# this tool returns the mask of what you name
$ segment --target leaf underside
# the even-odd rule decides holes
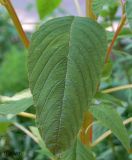
[[[93,154],[90,150],[87,149],[89,148],[85,148],[87,147],[83,145],[79,139],[78,139],[72,148],[70,148],[66,153],[65,151],[65,155],[64,153],[60,159],[63,160],[95,160],[95,158]]]
[[[37,124],[42,137],[44,139],[47,146],[53,153],[58,153],[66,149],[73,144],[75,140],[81,126],[83,118],[83,112],[87,110],[92,98],[95,94],[97,85],[99,83],[101,71],[103,66],[106,48],[106,38],[105,32],[100,25],[93,21],[87,18],[75,17],[69,16],[71,17],[64,17],[58,18],[51,20],[42,26],[40,28],[37,32],[33,34],[31,45],[29,52],[28,62],[29,78],[30,86],[33,96],[34,102],[36,107],[37,115]]]

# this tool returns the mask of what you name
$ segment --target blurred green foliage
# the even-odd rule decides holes
[[[15,43],[17,46],[19,43],[19,42],[16,30],[15,29],[11,23],[10,17],[9,16],[6,11],[2,8],[0,8],[0,62],[2,61],[4,57],[5,51],[8,51],[10,49],[11,45],[11,44]]]
[[[27,68],[26,65],[26,51],[22,51],[12,47],[11,50],[7,51],[6,55],[5,53],[4,61],[1,63],[0,68],[0,93],[3,94],[10,95],[22,90],[26,88],[28,88]]]

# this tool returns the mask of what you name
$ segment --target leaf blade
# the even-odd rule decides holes
[[[46,17],[46,16],[53,12],[56,7],[58,7],[58,6],[61,2],[61,0],[49,0],[51,1],[47,0],[36,0],[38,12],[41,20],[42,19]]]
[[[91,107],[90,110],[93,114],[96,119],[98,119],[99,122],[105,127],[109,128],[113,133],[121,142],[126,149],[129,150],[130,148],[130,144],[129,139],[126,128],[125,127],[123,124],[123,122],[121,118],[118,114],[113,108],[108,105],[103,105],[101,104],[95,107]]]
[[[62,151],[66,149],[74,143],[77,134],[81,125],[83,117],[83,112],[88,109],[89,104],[94,95],[96,91],[97,83],[99,82],[104,60],[104,56],[106,49],[106,45],[105,32],[100,25],[93,21],[87,18],[73,17],[63,17],[52,20],[48,22],[43,26],[33,36],[29,53],[28,61],[29,79],[31,91],[32,91],[35,104],[37,111],[37,115],[38,125],[41,135],[45,141],[48,147],[53,153],[57,153]],[[72,125],[73,126],[69,125],[69,120]],[[96,31],[99,30],[100,32]]]
[[[92,152],[87,148],[85,148],[87,147],[83,145],[79,139],[77,141],[72,148],[68,150],[65,154],[63,154],[61,159],[64,160],[81,160],[79,159],[84,160],[95,160],[95,158]]]
[[[5,115],[11,114],[15,115],[21,112],[23,112],[29,108],[29,107],[33,105],[33,102],[31,96],[30,98],[26,98],[16,101],[11,101],[7,103],[3,104],[0,105],[0,114]]]

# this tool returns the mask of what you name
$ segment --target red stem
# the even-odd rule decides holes
[[[29,45],[30,43],[23,29],[18,17],[14,8],[10,0],[4,0],[0,3],[2,3],[2,6],[3,4],[9,13],[15,26],[22,41],[26,48],[29,48]]]

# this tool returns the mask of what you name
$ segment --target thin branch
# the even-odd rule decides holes
[[[104,91],[101,92],[105,93],[110,93],[119,91],[128,89],[132,89],[132,84],[127,84],[129,85],[125,85],[112,88],[104,90]]]
[[[86,16],[92,19],[96,19],[96,17],[93,12],[92,7],[93,0],[86,0]]]
[[[29,46],[29,41],[25,33],[19,20],[15,10],[10,0],[0,0],[0,2],[4,7],[5,5],[5,7],[7,10],[12,19],[15,26],[17,30],[22,41],[26,48],[30,47]]]
[[[123,0],[120,0],[121,5],[123,6],[124,5]]]
[[[17,123],[13,123],[13,125],[17,127],[17,128],[21,130],[30,137],[37,143],[39,143],[39,140],[27,129],[21,125]]]
[[[126,21],[126,15],[123,15],[117,29],[115,33],[111,43],[107,50],[106,59],[105,58],[105,63],[107,63],[110,57],[114,44],[116,40],[124,25]]]
[[[35,119],[36,119],[36,115],[30,113],[24,112],[22,112],[16,115],[24,117],[28,118]]]
[[[125,12],[125,0],[120,0],[122,9],[122,14],[126,13]]]
[[[93,115],[89,112],[85,112],[84,114],[84,118],[80,134],[80,138],[83,144],[87,146],[88,148],[91,142],[92,144],[93,129],[91,124],[93,123],[94,119]],[[93,0],[86,0],[86,16],[91,18],[92,19],[96,19],[93,13],[92,6],[92,4]],[[90,126],[89,130],[86,132],[88,126]]]
[[[111,134],[113,133],[111,132],[113,131],[109,130],[102,135],[96,140],[94,141],[96,142],[94,142],[89,146],[94,147],[106,138]],[[125,125],[126,125],[132,122],[132,117],[129,118],[122,123]]]
[[[83,16],[83,12],[82,11],[79,3],[78,0],[73,0],[77,10],[79,16]]]
[[[113,38],[110,45],[107,50],[106,58],[105,59],[105,63],[107,63],[110,57],[113,47],[115,42],[123,27],[126,21],[125,8],[125,3],[123,3],[123,0],[121,0],[122,10],[122,15],[121,20],[118,26]]]

